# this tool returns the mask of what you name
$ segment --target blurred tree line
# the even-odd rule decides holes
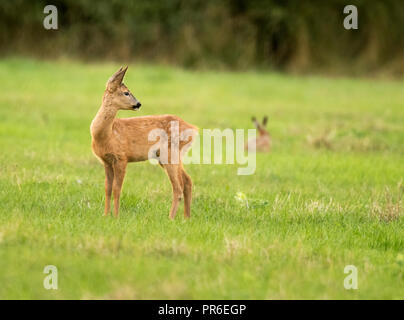
[[[383,72],[396,75],[404,73],[404,0],[371,1],[367,0],[331,0],[325,1],[279,0],[141,0],[132,1],[118,0],[57,0],[49,1],[15,0],[0,2],[0,54],[32,55],[46,58],[51,57],[65,56],[91,60],[104,59],[166,62],[189,67],[229,68],[241,69],[265,67],[295,72],[318,71],[345,73],[353,74]],[[343,26],[344,15],[343,8],[348,4],[356,4],[359,14],[359,30],[345,30]],[[44,6],[53,3],[58,9],[59,30],[45,30],[43,26]]]

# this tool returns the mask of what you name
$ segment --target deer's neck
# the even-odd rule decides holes
[[[112,128],[113,122],[117,112],[117,110],[107,103],[103,103],[100,108],[92,122],[91,127],[91,133],[94,140],[100,140],[108,138],[112,133]]]

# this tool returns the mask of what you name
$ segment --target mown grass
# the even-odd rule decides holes
[[[139,113],[121,112],[119,117],[165,113],[176,114],[201,128],[251,128],[250,117],[269,115],[269,127],[274,143],[271,154],[257,154],[257,172],[250,176],[237,176],[237,165],[188,165],[187,170],[194,180],[194,197],[191,221],[184,221],[181,208],[174,223],[167,218],[172,195],[169,181],[161,169],[148,163],[130,164],[125,180],[120,219],[102,217],[104,170],[91,153],[89,125],[99,106],[106,80],[119,66],[112,64],[82,64],[68,61],[48,62],[9,58],[0,62],[0,230],[0,299],[91,299],[95,298],[242,299],[334,299],[404,298],[404,220],[403,216],[404,136],[403,82],[356,79],[285,76],[280,74],[193,72],[161,66],[137,65],[130,66],[125,82],[144,105]],[[45,290],[43,286],[45,265],[56,265],[59,272],[59,290]],[[345,265],[355,265],[358,269],[359,290],[346,290],[343,285]],[[234,198],[239,191],[246,195],[250,205]]]

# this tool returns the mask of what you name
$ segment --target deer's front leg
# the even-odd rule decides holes
[[[111,166],[107,164],[105,166],[105,207],[104,214],[105,216],[109,215],[110,209],[111,196],[114,177],[114,172],[112,166]]]
[[[112,190],[113,188],[114,202],[114,213],[115,217],[118,217],[119,213],[119,205],[120,195],[124,178],[126,171],[126,167],[127,163],[122,161],[118,161],[120,162],[116,162],[113,166],[114,178],[113,185]]]

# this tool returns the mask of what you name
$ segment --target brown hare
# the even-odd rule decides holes
[[[252,122],[253,122],[258,132],[258,136],[254,139],[250,139],[245,145],[245,150],[256,152],[256,151],[261,152],[269,152],[271,148],[272,140],[271,142],[271,137],[267,129],[266,128],[268,118],[266,115],[263,119],[262,124],[259,123],[255,117],[252,118]],[[254,144],[255,141],[255,146]]]

